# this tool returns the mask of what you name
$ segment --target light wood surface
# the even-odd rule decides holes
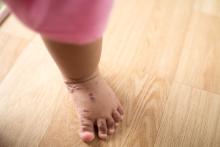
[[[96,140],[90,144],[83,143],[78,136],[78,120],[74,111],[74,107],[57,68],[48,53],[39,36],[30,31],[19,23],[14,17],[10,17],[0,29],[0,147],[88,147],[189,147],[220,147],[220,0],[212,0],[117,0],[115,4],[104,40],[102,59],[100,65],[101,71],[118,96],[125,109],[125,118],[115,134],[106,141]]]
[[[21,23],[17,21],[17,19],[13,16],[11,16],[5,23],[0,26],[0,69],[0,83],[9,71],[14,64],[17,58],[33,37],[34,36],[33,32],[24,27]]]

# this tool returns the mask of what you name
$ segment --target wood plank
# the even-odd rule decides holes
[[[28,43],[28,41],[24,39],[17,37],[13,37],[15,36],[4,33],[0,33],[0,70],[0,82],[1,82],[10,70],[13,65],[15,62],[17,58],[20,54],[24,48]]]
[[[196,0],[196,2],[194,6],[196,10],[197,10],[204,13],[215,16],[220,17],[220,1],[218,0]]]
[[[34,147],[38,145],[39,142],[43,136],[52,118],[53,112],[56,110],[63,95],[60,91],[64,91],[63,87],[64,87],[58,70],[43,45],[40,39],[36,38],[30,45],[30,46],[23,51],[21,55],[18,59],[13,67],[2,82],[0,86],[0,146],[30,146]]]
[[[169,0],[162,0],[152,1],[150,0],[126,1],[121,0],[115,4],[115,9],[113,10],[112,17],[110,20],[109,26],[105,36],[104,45],[104,49],[101,63],[114,71],[117,70],[142,70],[146,73],[156,75],[161,78],[167,79],[168,81],[172,81],[175,76],[184,41],[191,19],[194,7],[194,1],[190,0],[183,1]],[[118,69],[113,66],[117,65]]]
[[[104,47],[100,67],[103,74],[116,93],[125,108],[125,118],[115,134],[105,142],[97,139],[90,144],[83,143],[78,136],[78,120],[69,95],[62,81],[61,75],[38,36],[31,39],[33,32],[29,32],[24,26],[18,23],[15,17],[11,17],[0,30],[0,112],[0,146],[20,146],[24,147],[35,146],[49,147],[70,146],[84,147],[88,146],[95,147],[135,147],[156,146],[160,147],[181,146],[204,147],[208,146],[216,147],[220,146],[220,114],[220,98],[218,94],[220,90],[220,58],[219,29],[220,23],[218,2],[214,0],[182,0],[118,0],[115,4],[107,31],[104,37]],[[25,44],[30,44],[24,50]]]
[[[107,80],[111,85],[116,92],[117,95],[124,106],[125,110],[125,116],[124,120],[117,130],[115,134],[108,138],[107,142],[96,140],[92,143],[87,146],[103,147],[120,146],[152,146],[156,138],[156,133],[158,129],[159,125],[160,119],[162,115],[164,103],[167,97],[168,90],[166,84],[163,80],[148,75],[143,73],[134,72],[129,74],[119,73],[116,75],[106,77]],[[53,120],[50,126],[40,144],[41,147],[50,146],[71,146],[84,147],[88,145],[83,143],[79,137],[78,133],[78,129],[79,123],[75,113],[73,105],[71,99],[67,97],[63,97],[60,107]],[[143,134],[140,137],[135,137],[139,134]]]
[[[28,45],[29,41],[31,41],[34,36],[34,33],[29,30],[22,25],[16,20],[14,16],[11,16],[1,25],[0,30],[0,74],[0,84],[1,82],[10,70],[13,65],[16,61],[17,58],[26,46]]]
[[[155,147],[177,147],[175,146],[182,147],[219,147],[220,145],[220,96],[212,93],[176,83],[174,83],[171,88],[172,90],[168,98],[165,108],[160,127],[158,135],[156,140]]]
[[[29,40],[30,41],[34,35],[35,33],[22,24],[12,13],[9,18],[1,25],[0,30],[1,33],[6,33],[10,35],[14,35],[12,36],[17,37]]]
[[[192,19],[186,39],[184,45],[178,68],[177,73],[175,80],[179,82],[183,83],[206,90],[220,94],[220,40],[220,28],[219,30],[220,22],[220,18],[208,15],[203,13],[195,12]]]

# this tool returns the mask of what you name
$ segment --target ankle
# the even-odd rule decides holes
[[[97,68],[95,71],[90,74],[86,75],[88,76],[84,76],[77,78],[70,78],[64,77],[64,83],[68,86],[69,85],[73,85],[77,84],[84,83],[91,80],[96,78],[99,74],[99,70]]]

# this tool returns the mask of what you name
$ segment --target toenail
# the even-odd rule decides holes
[[[109,130],[110,133],[114,133],[116,131],[113,129],[114,128],[110,129]]]
[[[103,123],[100,127],[100,131],[105,133],[106,132],[106,128],[105,128]]]
[[[107,138],[107,134],[101,134],[98,136],[102,139],[106,139]]]

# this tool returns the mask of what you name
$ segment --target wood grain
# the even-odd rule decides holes
[[[109,137],[107,141],[96,140],[90,144],[83,143],[78,136],[78,120],[70,97],[62,81],[61,75],[48,53],[40,38],[20,24],[14,17],[10,17],[0,29],[0,143],[0,147],[33,147],[37,146],[44,147],[148,147],[220,147],[220,141],[220,43],[220,14],[219,0],[120,0],[119,0],[115,3],[104,39],[103,52],[100,65],[102,74],[114,90],[125,109],[125,118],[113,136]]]
[[[220,146],[220,102],[220,96],[212,93],[176,83],[174,83],[171,88],[172,90],[167,101],[160,127],[157,138],[156,142],[155,147],[174,147],[178,146],[179,147],[210,147],[214,146],[216,147]]]
[[[13,35],[14,37],[18,37],[24,39],[28,39],[26,40],[30,41],[34,35],[33,31],[32,31],[26,27],[13,15],[11,15],[7,20],[7,21],[2,24],[0,28],[1,32],[2,32]]]
[[[26,28],[20,24],[14,16],[10,16],[5,23],[1,25],[0,30],[0,70],[1,68],[0,75],[0,84],[1,82],[7,74],[13,65],[16,61],[17,58],[25,47],[26,47],[30,40],[33,38],[34,34],[34,33]]]
[[[189,29],[188,33],[186,37],[181,57],[178,68],[178,71],[176,77],[176,81],[178,81],[186,84],[213,92],[220,94],[220,55],[220,45],[219,36],[220,32],[219,28],[220,24],[220,20],[217,16],[212,16],[202,13],[195,12],[192,17],[192,20]]]
[[[167,91],[165,83],[159,79],[156,79],[155,77],[144,74],[131,73],[129,76],[121,75],[114,75],[114,77],[105,77],[110,82],[111,80],[111,85],[115,91],[125,108],[125,119],[121,125],[116,132],[116,134],[108,139],[107,142],[95,140],[90,146],[98,147],[99,146],[118,146],[126,146],[147,145],[152,146],[154,143],[159,124],[163,109],[164,103],[167,97]],[[81,141],[78,135],[78,125],[79,123],[76,116],[72,102],[69,98],[64,97],[60,107],[54,118],[51,125],[43,139],[40,146],[49,146],[47,145],[56,146],[81,146],[83,147],[87,145]],[[137,138],[136,137],[139,133],[143,134]],[[133,90],[128,92],[128,89],[133,89]],[[147,140],[143,142],[146,138]],[[65,139],[65,143],[63,142]]]
[[[62,89],[64,87],[57,68],[52,60],[41,42],[37,41],[40,38],[36,38],[30,45],[29,47],[25,49],[19,57],[15,64],[2,82],[0,86],[0,142],[1,146],[37,146],[42,137],[51,121],[52,115],[59,101],[63,97],[59,93]],[[48,77],[44,75],[48,72]],[[36,58],[36,61],[31,59]],[[7,90],[10,89],[10,92]]]

